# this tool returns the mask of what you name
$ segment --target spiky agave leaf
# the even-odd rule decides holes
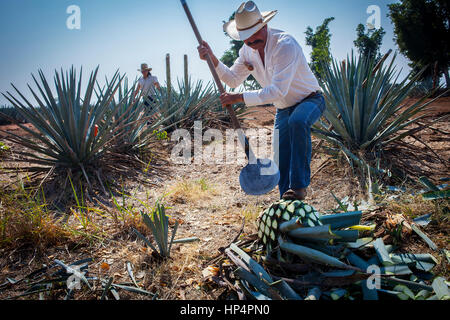
[[[117,127],[123,129],[124,133],[120,138],[115,140],[114,147],[122,152],[134,151],[141,150],[149,147],[157,141],[153,133],[165,119],[157,114],[157,108],[150,108],[143,103],[135,93],[137,89],[137,81],[130,85],[127,77],[119,85],[116,96],[111,102],[110,109],[110,113],[114,113],[114,119]],[[98,84],[97,96],[102,97],[104,90]],[[107,80],[107,87],[110,81]],[[158,130],[164,130],[163,127]]]
[[[32,76],[38,92],[32,89],[31,85],[27,85],[39,108],[37,108],[13,85],[12,85],[18,97],[9,92],[3,95],[29,123],[33,125],[36,130],[30,129],[20,123],[16,124],[33,137],[32,139],[9,132],[8,139],[25,147],[30,151],[18,152],[29,162],[35,165],[26,169],[33,171],[47,171],[51,168],[82,169],[84,173],[91,166],[95,167],[97,162],[105,151],[105,147],[109,142],[123,134],[123,129],[117,127],[114,117],[119,110],[120,104],[110,113],[110,104],[123,78],[116,72],[100,98],[92,102],[98,70],[98,66],[91,74],[83,94],[82,89],[82,69],[79,76],[73,66],[68,72],[60,71],[55,71],[54,81],[56,96],[53,92],[42,70],[38,71],[39,77]]]
[[[156,105],[160,114],[165,117],[164,126],[180,126],[187,127],[191,126],[195,120],[200,120],[205,113],[207,111],[215,107],[216,104],[219,103],[218,95],[215,91],[213,86],[208,82],[205,86],[201,80],[198,81],[193,85],[190,79],[188,84],[185,84],[184,81],[178,81],[178,91],[172,90],[169,96],[167,92],[167,88],[163,88],[155,93]]]
[[[24,123],[25,121],[24,117],[12,106],[11,106],[3,105],[5,106],[0,106],[0,125],[14,124],[14,120],[17,122]]]
[[[226,113],[220,102],[219,93],[212,83],[209,82],[205,84],[201,79],[194,83],[190,78],[187,84],[183,81],[178,81],[178,90],[171,90],[171,94],[168,95],[166,86],[156,91],[154,96],[156,101],[154,105],[158,109],[158,113],[164,118],[159,125],[169,128],[176,126],[186,128],[191,128],[195,120],[201,120],[205,121],[212,120],[223,120],[228,118]],[[244,115],[245,105],[236,105],[234,108],[237,116],[240,117]]]

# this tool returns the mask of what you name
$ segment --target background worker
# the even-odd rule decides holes
[[[138,71],[142,72],[142,77],[138,81],[138,86],[134,93],[134,99],[139,92],[141,92],[140,97],[142,96],[144,99],[144,105],[148,107],[152,103],[155,101],[153,97],[155,93],[155,88],[159,90],[161,89],[157,77],[152,75],[151,72],[152,68],[149,68],[147,64],[143,63]]]

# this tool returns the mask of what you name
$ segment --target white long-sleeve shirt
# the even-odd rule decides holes
[[[247,106],[252,106],[268,104],[272,104],[279,109],[283,109],[297,104],[313,92],[320,90],[320,87],[306,60],[301,47],[291,35],[279,30],[268,28],[268,37],[265,49],[265,64],[262,63],[259,52],[244,44],[239,53],[239,57],[230,69],[220,61],[216,69],[221,80],[225,82],[230,88],[235,88],[242,84],[251,73],[263,89],[259,90],[243,92],[244,101]],[[254,68],[254,71],[249,71],[244,62],[251,64]]]

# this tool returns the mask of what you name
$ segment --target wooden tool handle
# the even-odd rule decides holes
[[[249,141],[244,133],[233,108],[231,105],[225,105],[230,115],[233,126],[237,131],[239,140],[243,147],[246,155],[247,159],[254,159],[255,156],[250,147]],[[198,29],[190,11],[187,5],[186,0],[180,0],[189,21],[196,37],[198,41],[199,45],[203,45],[203,40]],[[211,58],[208,54],[207,57],[207,62],[214,79],[219,91],[221,94],[226,92],[218,75],[215,69],[215,67]]]
[[[185,0],[180,0],[186,13],[188,19],[191,25],[195,35],[199,43],[199,45],[203,45],[203,40],[201,36],[194,20]],[[226,92],[219,77],[215,69],[215,67],[210,56],[207,54],[207,62],[219,91],[221,94]],[[234,110],[231,105],[225,105],[230,115],[232,123],[235,129],[241,129],[241,127]]]

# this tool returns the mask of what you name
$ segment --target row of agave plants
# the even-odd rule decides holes
[[[12,124],[15,122],[25,123],[26,119],[22,117],[20,113],[13,107],[12,106],[2,105],[4,106],[0,106],[0,114],[6,115],[6,117],[0,117],[0,125],[7,125]]]
[[[53,89],[42,71],[36,76],[32,76],[35,88],[29,85],[30,94],[34,100],[28,98],[13,85],[14,92],[7,92],[3,95],[13,106],[15,112],[28,123],[33,124],[33,129],[9,114],[1,113],[2,117],[16,124],[29,135],[20,135],[13,132],[7,132],[6,140],[25,147],[14,150],[14,154],[19,156],[12,160],[28,164],[14,169],[32,173],[32,177],[43,176],[58,176],[71,177],[75,175],[85,180],[91,188],[91,179],[98,179],[101,186],[103,180],[102,173],[117,171],[119,159],[122,166],[127,155],[148,167],[148,160],[157,158],[157,151],[152,146],[157,143],[161,133],[176,127],[191,127],[194,121],[211,117],[222,119],[227,117],[220,104],[219,95],[212,83],[205,84],[201,81],[178,82],[178,91],[171,88],[164,87],[157,91],[152,108],[146,107],[143,100],[133,97],[137,86],[117,71],[103,86],[98,83],[98,67],[90,73],[87,83],[83,86],[83,69],[79,72],[73,67],[67,71],[55,71]],[[242,113],[244,106],[236,106],[237,113]]]
[[[185,76],[185,80],[178,83],[178,91],[169,85],[156,92],[153,108],[149,109],[140,101],[132,98],[137,83],[131,83],[117,72],[102,88],[97,81],[98,68],[91,73],[86,89],[82,94],[82,76],[73,68],[67,72],[55,72],[54,82],[56,95],[41,70],[38,78],[32,76],[38,92],[29,87],[37,107],[15,88],[15,94],[8,92],[5,96],[22,118],[33,124],[36,130],[32,130],[18,123],[23,129],[31,134],[35,139],[10,134],[8,139],[27,147],[28,151],[18,152],[23,156],[23,160],[32,164],[25,170],[42,172],[56,169],[81,171],[87,180],[88,173],[100,167],[99,162],[105,159],[105,154],[123,154],[145,150],[154,140],[155,130],[169,130],[176,127],[190,128],[195,120],[201,119],[205,121],[212,119],[225,120],[227,116],[220,103],[216,89],[211,83],[205,84],[201,81],[193,82]],[[395,57],[387,64],[387,55],[379,62],[375,58],[357,57],[353,54],[341,63],[335,61],[326,67],[325,77],[322,86],[327,104],[324,116],[315,126],[313,133],[328,143],[325,149],[333,155],[342,154],[363,177],[367,174],[390,174],[382,165],[383,153],[389,146],[408,135],[419,132],[420,126],[411,127],[426,116],[424,112],[436,98],[430,99],[434,91],[408,105],[405,101],[416,87],[422,73],[410,74],[399,82],[400,72],[395,69]],[[235,106],[237,114],[245,114],[244,105]],[[102,165],[115,166],[111,162]]]
[[[386,150],[398,141],[425,128],[419,121],[428,116],[427,112],[434,101],[447,93],[447,91],[431,99],[440,88],[426,94],[410,103],[408,99],[419,84],[422,73],[425,69],[418,73],[409,73],[403,80],[399,81],[401,72],[396,69],[394,56],[389,63],[385,63],[390,53],[389,51],[380,61],[375,58],[349,56],[342,62],[334,61],[325,67],[325,76],[321,85],[324,92],[327,105],[324,116],[313,128],[313,133],[328,143],[324,148],[329,153],[336,156],[342,154],[364,183],[376,176],[390,176],[391,173],[383,156]]]

